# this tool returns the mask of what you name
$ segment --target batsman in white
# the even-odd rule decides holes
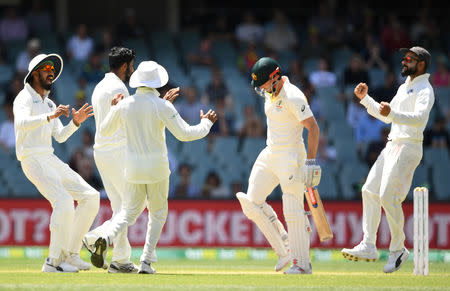
[[[107,221],[92,231],[100,233],[110,222],[113,217],[121,211],[125,185],[126,181],[123,174],[123,167],[125,159],[126,143],[124,130],[121,128],[111,136],[103,136],[100,132],[100,126],[113,105],[117,104],[121,99],[129,97],[129,93],[125,83],[129,81],[131,75],[134,71],[135,52],[129,48],[121,47],[112,47],[108,56],[109,60],[110,72],[106,73],[104,78],[97,84],[93,92],[92,99],[96,129],[94,149],[94,158],[113,212],[111,219]],[[108,271],[110,273],[137,273],[137,267],[130,261],[131,249],[127,235],[127,228],[125,228],[118,235],[114,243],[112,259]],[[108,268],[107,262],[105,261],[103,268]]]
[[[52,85],[59,77],[63,68],[62,58],[56,54],[40,54],[30,61],[27,74],[24,80],[24,87],[16,97],[13,105],[16,142],[16,154],[25,175],[51,204],[53,210],[50,219],[50,237],[49,254],[42,268],[42,272],[76,272],[89,269],[91,265],[81,260],[79,255],[83,237],[90,228],[99,208],[99,193],[64,163],[53,154],[52,138],[61,143],[67,140],[87,118],[93,115],[92,108],[87,103],[77,111],[72,108],[72,120],[64,127],[58,117],[64,114],[67,118],[70,114],[69,105],[60,105],[56,107],[55,103],[48,98]],[[74,206],[74,200],[78,202],[75,210]]]
[[[139,273],[150,274],[156,273],[151,263],[158,261],[155,249],[167,217],[168,203],[169,177],[170,173],[165,138],[165,130],[166,126],[179,140],[186,141],[200,139],[208,134],[212,125],[217,119],[216,113],[210,110],[205,114],[200,111],[201,121],[197,126],[189,126],[180,116],[171,102],[178,94],[178,90],[172,92],[170,100],[159,98],[159,92],[155,89],[164,86],[168,81],[167,71],[154,61],[146,61],[139,64],[137,69],[130,78],[130,87],[137,88],[136,94],[117,103],[110,111],[100,126],[100,133],[104,136],[110,136],[122,127],[125,134],[126,144],[124,173],[126,184],[121,209],[102,232],[90,232],[86,234],[83,241],[91,253],[91,262],[97,267],[102,267],[108,247],[124,229],[133,224],[147,206],[149,218],[146,238],[143,253],[140,259]]]
[[[402,204],[409,191],[414,173],[422,158],[422,152],[423,132],[426,126],[431,109],[434,103],[434,92],[429,80],[429,75],[426,71],[430,64],[431,57],[428,51],[421,47],[413,47],[409,49],[400,49],[405,55],[402,60],[402,76],[407,77],[405,83],[401,85],[390,103],[384,102],[378,103],[368,95],[368,86],[364,83],[357,84],[354,92],[361,104],[366,107],[369,114],[388,124],[391,123],[391,128],[387,144],[372,167],[362,189],[363,207],[363,217],[362,226],[364,235],[361,243],[351,249],[343,249],[342,252],[345,257],[351,260],[358,260],[375,261],[379,258],[376,246],[377,232],[381,217],[381,206],[385,211],[391,234],[390,251],[388,261],[383,270],[386,274],[398,270],[409,257],[409,252],[404,246],[405,237],[404,230],[404,219]]]
[[[304,209],[304,186],[312,187],[319,184],[321,175],[320,166],[316,165],[315,160],[318,144],[319,128],[304,94],[294,85],[290,83],[288,77],[281,75],[279,64],[273,58],[263,57],[256,62],[252,69],[252,79],[251,84],[259,95],[265,98],[265,113],[267,117],[267,146],[259,155],[253,166],[250,176],[247,194],[240,192],[236,194],[241,204],[244,214],[257,225],[279,257],[275,270],[280,271],[291,261],[291,268],[286,270],[285,274],[312,274],[309,251],[310,247],[310,225]],[[287,233],[271,206],[266,203],[266,199],[279,183],[283,192],[283,212],[288,229]],[[302,135],[304,126],[308,131],[308,153],[306,151]]]

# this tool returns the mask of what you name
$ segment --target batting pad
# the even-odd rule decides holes
[[[278,221],[283,229],[284,231],[284,228],[279,221],[274,211],[268,204],[264,203],[263,206],[259,206],[250,201],[245,193],[240,192],[236,194],[236,196],[240,202],[244,214],[251,220],[255,223],[264,235],[278,256],[285,256],[288,254],[288,250],[284,242],[280,233],[277,225],[273,221]],[[268,216],[263,209],[265,209],[269,214]]]
[[[289,244],[293,263],[303,268],[309,268],[310,260],[309,254],[310,242],[310,224],[304,210],[301,206],[299,199],[291,194],[283,194],[282,198],[283,202],[283,211],[288,229]]]

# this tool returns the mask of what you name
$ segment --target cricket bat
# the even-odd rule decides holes
[[[333,238],[333,233],[328,222],[323,205],[316,187],[308,187],[305,194],[307,202],[317,230],[320,241],[323,242],[329,240]]]

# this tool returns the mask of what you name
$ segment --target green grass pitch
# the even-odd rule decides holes
[[[385,275],[382,271],[385,261],[380,261],[375,263],[342,261],[322,262],[313,262],[313,275],[286,275],[273,271],[275,260],[161,260],[154,265],[158,273],[154,275],[130,274],[108,274],[105,270],[93,268],[92,270],[73,274],[51,273],[42,273],[40,270],[44,259],[9,258],[0,260],[0,290],[131,290],[277,290],[426,290],[450,290],[450,264],[441,262],[430,262],[430,276],[416,276],[412,274],[413,264],[410,260],[397,272]]]

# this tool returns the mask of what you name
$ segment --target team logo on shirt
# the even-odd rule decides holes
[[[51,102],[46,103],[48,104],[49,108],[52,108],[53,106]]]
[[[304,112],[305,108],[305,105],[302,105],[301,110],[301,112]]]
[[[411,89],[407,90],[407,94],[414,93],[412,92],[414,91],[412,87]]]
[[[251,75],[252,79],[256,81],[257,79],[257,77],[255,73],[252,73]]]
[[[284,107],[280,104],[282,104],[282,100],[278,100],[280,101],[277,101],[275,106],[276,106],[277,109],[281,109]]]

